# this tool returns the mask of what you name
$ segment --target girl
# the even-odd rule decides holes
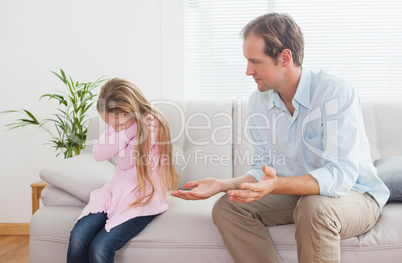
[[[135,85],[122,79],[115,78],[110,80],[102,87],[97,104],[97,108],[101,119],[107,123],[106,131],[101,135],[93,148],[93,155],[96,161],[103,161],[115,156],[117,169],[114,177],[100,189],[94,190],[90,195],[90,201],[84,209],[71,233],[67,256],[67,263],[96,262],[114,262],[115,253],[140,232],[159,214],[167,210],[166,195],[168,190],[177,190],[177,174],[173,165],[171,137],[167,120],[161,113],[153,108],[149,102]],[[155,120],[154,127],[147,124],[146,118]]]

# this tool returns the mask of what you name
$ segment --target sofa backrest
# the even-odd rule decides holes
[[[186,102],[167,100],[153,101],[154,105],[163,113],[169,122],[174,146],[174,159],[179,177],[179,188],[182,188],[183,184],[189,181],[197,180],[208,177],[213,177],[222,179],[241,176],[248,171],[253,153],[247,129],[249,120],[248,109],[248,98],[209,99],[203,99],[191,100]],[[390,100],[362,100],[362,110],[365,128],[370,145],[371,155],[374,161],[381,158],[396,155],[402,155],[402,139],[399,132],[402,128],[402,99]],[[105,124],[98,118],[92,118],[88,130],[86,152],[91,152],[93,144],[105,128]]]
[[[362,111],[366,133],[369,140],[372,160],[375,161],[381,158],[393,156],[402,155],[402,138],[401,134],[402,128],[402,99],[366,99],[362,101]]]
[[[233,103],[232,99],[217,99],[215,100],[192,100],[185,103],[181,101],[153,101],[154,106],[163,113],[169,122],[174,150],[173,157],[179,177],[179,188],[182,188],[185,182],[196,180],[210,176],[222,179],[233,177],[232,147]],[[92,118],[89,122],[85,152],[92,152],[92,146],[105,129],[105,123],[99,118]]]
[[[179,175],[179,188],[181,188],[185,182],[197,180],[207,177],[213,177],[223,179],[233,177],[232,146],[232,99],[215,99],[213,100],[191,100],[184,104],[171,101],[155,103],[156,107],[163,113],[170,123],[174,148],[174,157],[177,171]]]

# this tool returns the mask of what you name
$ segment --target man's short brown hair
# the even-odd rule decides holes
[[[294,63],[298,67],[302,66],[304,54],[304,39],[302,31],[290,15],[286,14],[269,13],[256,18],[248,23],[242,30],[241,33],[244,40],[248,35],[252,34],[260,36],[264,39],[265,45],[264,53],[272,58],[277,64],[278,57],[284,49],[288,49],[291,51]]]

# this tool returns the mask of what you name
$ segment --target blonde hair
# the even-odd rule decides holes
[[[150,203],[155,191],[154,183],[152,179],[149,162],[149,155],[151,140],[145,116],[149,114],[153,115],[157,121],[157,132],[155,144],[159,147],[159,158],[157,162],[157,169],[162,187],[165,195],[167,190],[173,191],[177,189],[177,174],[174,166],[173,157],[173,146],[171,142],[171,136],[168,122],[162,113],[155,109],[138,88],[131,82],[118,78],[113,78],[103,85],[100,92],[97,104],[97,109],[99,113],[108,113],[121,114],[133,116],[137,123],[137,134],[135,146],[135,158],[137,175],[139,191],[137,200],[130,206],[144,206]],[[147,196],[145,191],[147,186],[151,187],[151,192]],[[145,157],[146,162],[143,161]]]

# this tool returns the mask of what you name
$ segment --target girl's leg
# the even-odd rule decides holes
[[[78,220],[76,224],[71,232],[70,237],[70,241],[67,254],[67,263],[85,263],[89,262],[88,253],[90,245],[93,239],[104,226],[107,219],[107,213],[97,213],[95,214],[90,214]]]
[[[103,228],[93,240],[90,246],[89,251],[89,261],[92,263],[110,263],[114,262],[115,252],[123,247],[128,241],[134,237],[144,229],[157,215],[152,215],[150,216],[136,217],[117,226],[113,228],[108,232]]]

